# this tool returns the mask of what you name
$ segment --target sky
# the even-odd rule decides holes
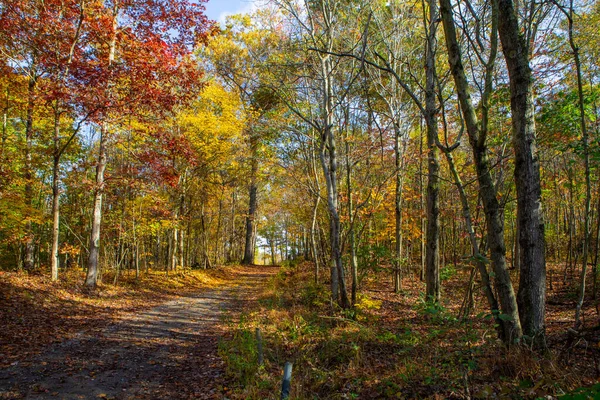
[[[206,10],[206,14],[209,18],[220,22],[224,22],[226,16],[229,15],[248,12],[252,10],[254,0],[210,0],[205,4]]]

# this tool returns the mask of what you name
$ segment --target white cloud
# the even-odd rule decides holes
[[[219,16],[217,20],[219,23],[224,24],[227,17],[231,15],[252,13],[259,8],[260,2],[259,0],[242,0],[242,4],[237,10],[233,11],[228,11],[222,12]]]

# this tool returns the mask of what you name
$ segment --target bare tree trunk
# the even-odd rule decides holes
[[[356,251],[356,241],[354,225],[355,223],[353,214],[354,210],[352,191],[352,177],[351,164],[349,156],[350,149],[348,140],[346,140],[345,146],[346,154],[345,152],[346,160],[346,174],[347,196],[348,219],[350,226],[348,234],[349,236],[351,270],[352,279],[351,290],[351,303],[352,305],[356,304],[357,289],[358,281],[358,273],[357,271],[358,267]]]
[[[236,202],[236,194],[234,189],[232,192],[232,197],[231,214],[230,218],[231,218],[229,247],[228,262],[230,262],[235,259],[235,244],[236,240],[235,235],[235,224]]]
[[[518,19],[512,0],[494,0],[498,2],[499,16],[499,32],[503,50],[509,73],[513,135],[513,144],[515,155],[515,177],[517,196],[517,216],[519,220],[519,242],[521,247],[520,274],[520,283],[517,297],[523,333],[535,343],[541,346],[545,345],[546,264],[545,255],[544,225],[542,211],[539,161],[536,148],[532,72],[529,64],[527,43],[520,31]]]
[[[187,170],[183,173],[183,177],[181,180],[181,193],[179,201],[179,216],[181,220],[178,225],[179,225],[178,233],[179,237],[179,266],[183,269],[185,265],[185,230],[183,224],[184,219],[185,221],[185,208],[186,188]]]
[[[427,51],[426,58],[425,119],[427,132],[428,162],[427,205],[426,259],[425,259],[426,293],[427,299],[439,303],[441,292],[439,269],[439,231],[440,227],[439,214],[439,171],[438,152],[436,143],[438,124],[437,119],[435,58],[436,48],[436,28],[438,21],[438,13],[437,0],[428,0],[429,10],[429,26],[427,30]]]
[[[33,118],[36,84],[37,86],[37,79],[35,75],[34,67],[32,69],[28,84],[26,119],[25,135],[26,137],[24,178],[25,182],[24,195],[25,204],[27,208],[27,213],[31,213],[33,205],[33,185],[32,162],[33,130]],[[26,234],[24,258],[24,269],[31,270],[34,268],[34,238],[33,225],[29,217],[26,223]]]
[[[3,108],[2,131],[1,143],[0,152],[0,174],[2,174],[4,169],[6,156],[6,145],[8,134],[8,115],[10,108],[9,93],[9,89],[7,85],[5,93],[5,105]],[[0,181],[0,189],[2,188],[3,182]]]
[[[157,231],[156,236],[155,248],[154,259],[154,266],[157,270],[160,267],[161,257],[160,258],[161,250],[161,233]]]
[[[88,288],[93,288],[97,285],[98,277],[99,248],[100,244],[100,230],[102,218],[102,205],[104,188],[105,184],[104,179],[104,174],[107,162],[106,151],[106,142],[107,138],[105,125],[101,124],[100,135],[98,159],[96,167],[96,182],[92,226],[89,247],[89,254],[87,262],[87,274],[85,284]]]
[[[308,230],[305,225],[302,228],[302,241],[303,255],[305,260],[310,260],[311,258],[310,253],[311,255],[311,248],[309,245],[308,241],[309,241],[308,235]]]
[[[206,224],[205,207],[204,203],[202,203],[201,208],[201,219],[202,241],[202,249],[204,270],[205,269],[211,268],[210,257],[209,259],[208,240],[208,232]]]
[[[568,217],[569,237],[568,246],[567,257],[565,265],[565,270],[563,278],[563,283],[566,283],[568,270],[575,267],[573,261],[575,258],[575,243],[576,232],[574,200],[574,191],[573,174],[570,166],[565,166],[568,179],[569,199],[569,212]]]
[[[252,153],[251,158],[251,170],[249,194],[249,208],[248,215],[246,219],[246,227],[245,246],[244,257],[241,264],[254,264],[255,252],[255,221],[257,206],[257,185],[258,163],[258,146],[257,139],[253,136],[251,139],[251,149]]]
[[[519,272],[521,268],[521,267],[519,263],[521,259],[521,246],[519,246],[519,220],[517,217],[517,220],[515,224],[515,232],[514,243],[513,247],[514,247],[512,264],[514,269],[515,267]]]
[[[174,244],[173,235],[169,230],[167,233],[168,237],[167,238],[167,253],[166,255],[167,257],[165,261],[165,268],[166,276],[168,276],[169,272],[172,268],[172,260],[174,256]]]
[[[106,150],[107,135],[105,122],[102,122],[100,129],[99,154],[96,169],[96,184],[92,225],[89,248],[89,254],[87,264],[87,274],[85,284],[88,288],[95,288],[98,281],[99,270],[98,266],[99,260],[100,231],[102,216],[102,208],[103,194],[105,186],[104,175],[107,163]],[[117,38],[117,29],[118,21],[119,1],[115,0],[113,4],[112,27],[112,34],[109,46],[108,67],[111,68],[115,57]]]
[[[53,169],[52,192],[52,215],[53,219],[52,232],[51,268],[51,281],[58,281],[59,255],[59,243],[60,221],[60,212],[59,207],[60,195],[59,191],[60,157],[59,131],[60,115],[58,108],[56,104],[55,115],[53,145],[54,143],[53,158]]]
[[[419,177],[420,208],[421,214],[421,230],[422,234],[420,238],[420,279],[423,283],[425,279],[426,251],[425,239],[427,227],[427,222],[425,207],[426,200],[425,202],[424,182],[423,178],[424,174],[423,162],[424,156],[423,146],[424,142],[422,124],[421,122],[420,140]]]
[[[137,236],[136,229],[136,227],[135,214],[132,220],[133,239],[134,243],[134,259],[133,259],[135,270],[135,276],[136,282],[139,278],[140,273],[139,262],[139,240]]]
[[[179,267],[183,269],[185,265],[185,251],[184,253],[185,247],[185,232],[181,227],[179,230]]]
[[[310,238],[313,256],[315,265],[314,274],[315,283],[319,283],[319,275],[320,263],[317,245],[316,235],[318,208],[320,201],[320,196],[317,192],[315,199],[312,215],[311,227],[310,234]]]
[[[222,260],[220,256],[221,250],[220,242],[221,236],[221,230],[223,215],[223,201],[224,189],[223,189],[220,196],[219,201],[219,207],[217,217],[217,226],[215,242],[215,251],[214,249],[215,257],[215,264],[218,265],[220,264]]]
[[[171,245],[171,249],[170,268],[171,271],[175,271],[177,267],[177,254],[179,246],[178,243],[179,231],[178,227],[174,227],[172,232]],[[177,219],[177,215],[175,215],[175,219]]]
[[[342,295],[340,288],[340,281],[343,279],[340,275],[340,267],[341,263],[340,234],[340,225],[337,207],[337,185],[335,185],[330,174],[329,167],[327,163],[324,148],[321,152],[321,161],[323,169],[325,173],[330,227],[331,264],[331,288],[333,298],[338,302]],[[333,179],[335,179],[335,174],[333,174]]]
[[[333,130],[333,96],[331,83],[332,77],[332,69],[330,55],[325,55],[321,60],[321,64],[323,80],[323,108],[322,112],[324,125],[322,135],[320,149],[320,158],[326,181],[327,197],[330,225],[330,239],[332,260],[333,268],[331,276],[332,294],[342,308],[349,308],[349,303],[346,287],[345,276],[345,272],[343,267],[341,249],[341,228],[339,212],[338,195],[337,169],[338,165],[336,143],[335,136]]]
[[[400,128],[397,123],[394,123],[395,137],[394,146],[396,171],[395,175],[396,179],[395,196],[395,244],[394,277],[394,292],[399,293],[402,288],[402,266],[403,262],[402,257],[402,222],[403,224],[402,216],[403,198],[402,200],[403,184],[403,152],[400,151]]]

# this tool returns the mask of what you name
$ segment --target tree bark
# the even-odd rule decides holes
[[[403,153],[400,149],[400,128],[397,123],[394,123],[395,138],[394,142],[395,162],[396,169],[395,178],[395,246],[394,269],[394,292],[399,293],[402,288],[402,266],[403,262],[402,249],[402,222],[403,224],[402,216],[403,198],[402,200],[403,184]]]
[[[32,67],[28,84],[26,118],[25,137],[26,137],[24,179],[25,183],[24,192],[24,198],[28,216],[32,213],[33,201],[33,184],[32,161],[33,131],[33,117],[35,97],[35,92],[37,83],[37,79],[35,75],[35,67]],[[30,218],[27,218],[26,227],[26,234],[24,258],[24,263],[23,265],[25,270],[32,270],[34,267],[34,238],[33,225]]]
[[[439,231],[440,227],[439,214],[439,169],[438,152],[436,141],[438,124],[437,119],[435,55],[436,51],[436,26],[438,22],[438,13],[437,0],[429,0],[429,25],[427,35],[426,76],[425,99],[425,119],[427,135],[428,157],[428,171],[427,198],[426,202],[427,212],[426,253],[425,259],[426,293],[427,299],[434,302],[439,302],[441,294],[441,289],[439,271]]]
[[[185,266],[185,241],[186,237],[185,232],[184,225],[183,221],[185,220],[185,206],[187,178],[187,168],[184,172],[183,177],[181,181],[181,194],[179,200],[179,215],[181,220],[182,220],[179,224],[179,266],[183,269]]]
[[[528,56],[528,48],[520,29],[518,19],[512,0],[497,0],[499,15],[499,33],[509,74],[513,137],[513,146],[515,154],[515,178],[517,197],[517,217],[519,221],[519,243],[521,248],[520,271],[520,283],[517,297],[523,333],[536,345],[545,345],[545,321],[546,275],[544,228],[542,209],[539,161],[536,148],[533,91],[533,78]]]
[[[59,133],[60,114],[58,109],[58,105],[56,105],[54,127],[54,135],[53,142],[54,146],[53,153],[53,169],[52,192],[52,215],[53,219],[52,234],[51,267],[51,281],[58,281],[59,255],[59,243],[60,221],[60,211],[59,207],[60,197],[59,187],[60,177],[60,152]]]
[[[95,288],[98,280],[98,272],[100,237],[100,230],[102,218],[102,206],[104,189],[105,187],[104,174],[107,162],[106,151],[106,145],[107,137],[105,125],[101,125],[99,147],[98,159],[96,167],[96,183],[94,199],[94,204],[92,224],[89,247],[89,254],[87,262],[87,274],[85,284],[88,288]]]
[[[246,225],[245,248],[242,264],[250,265],[255,263],[255,222],[257,207],[257,185],[258,163],[258,147],[257,138],[252,135],[251,142],[251,171],[249,193],[249,208],[248,215],[246,219]]]
[[[88,288],[95,288],[97,284],[99,269],[98,271],[100,238],[100,231],[102,216],[102,204],[105,185],[104,177],[107,161],[106,151],[107,135],[105,121],[100,124],[100,136],[98,162],[96,168],[96,183],[93,215],[92,226],[90,238],[89,253],[87,264],[87,274],[85,284]],[[111,39],[109,44],[108,67],[110,71],[115,58],[117,39],[118,16],[119,10],[119,1],[115,0],[113,4],[112,27]],[[110,90],[107,84],[106,90]]]
[[[311,227],[310,234],[310,238],[313,256],[315,265],[314,274],[315,283],[319,283],[320,264],[316,236],[317,221],[318,209],[320,201],[320,196],[317,192],[315,199],[312,215]]]
[[[339,212],[337,170],[338,165],[336,143],[333,127],[333,97],[331,81],[332,77],[331,55],[327,55],[322,58],[321,62],[323,81],[323,109],[322,111],[324,124],[321,141],[320,158],[326,181],[328,207],[330,219],[330,238],[333,268],[336,270],[332,272],[332,294],[342,308],[348,308],[350,304],[347,295],[345,276],[342,260],[341,245],[341,228]],[[338,295],[337,299],[333,291],[336,286]]]
[[[349,236],[351,273],[352,277],[351,290],[351,303],[352,305],[356,304],[358,279],[358,264],[356,250],[356,241],[354,225],[354,208],[352,190],[352,168],[349,154],[350,152],[350,148],[348,138],[346,138],[345,148],[346,152],[345,154],[346,158],[346,174],[347,196],[348,220],[350,225],[348,234]]]
[[[172,233],[171,245],[172,251],[171,249],[170,269],[171,271],[175,271],[177,267],[177,255],[179,247],[178,243],[180,242],[178,241],[179,235],[179,229],[176,227],[174,227]],[[177,215],[175,217],[177,220]]]
[[[425,280],[426,250],[426,243],[425,239],[427,227],[426,206],[426,194],[424,188],[424,178],[423,180],[424,172],[423,164],[424,156],[424,143],[422,119],[420,125],[419,162],[419,181],[420,207],[421,217],[420,226],[422,234],[420,236],[420,279],[423,283]]]
[[[8,115],[10,108],[10,101],[9,90],[8,85],[5,92],[5,104],[3,108],[2,133],[0,152],[0,172],[1,174],[4,170],[6,154],[6,145],[8,134]],[[0,181],[0,185],[4,184]]]

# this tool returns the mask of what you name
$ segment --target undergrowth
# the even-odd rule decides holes
[[[293,362],[292,399],[447,398],[544,398],[562,395],[585,382],[563,371],[550,353],[541,355],[524,348],[506,349],[496,340],[492,317],[483,312],[467,320],[458,320],[451,305],[461,299],[448,294],[446,303],[435,305],[418,296],[419,285],[406,289],[405,295],[380,294],[381,290],[363,290],[355,307],[349,310],[341,310],[331,302],[326,283],[314,284],[310,263],[283,266],[271,282],[257,308],[240,316],[239,320],[231,323],[232,336],[220,343],[220,355],[226,360],[228,377],[235,383],[232,396],[241,399],[278,399],[283,365],[288,361]],[[264,344],[264,365],[258,365],[256,328],[260,328]],[[453,272],[447,279],[464,279]]]

